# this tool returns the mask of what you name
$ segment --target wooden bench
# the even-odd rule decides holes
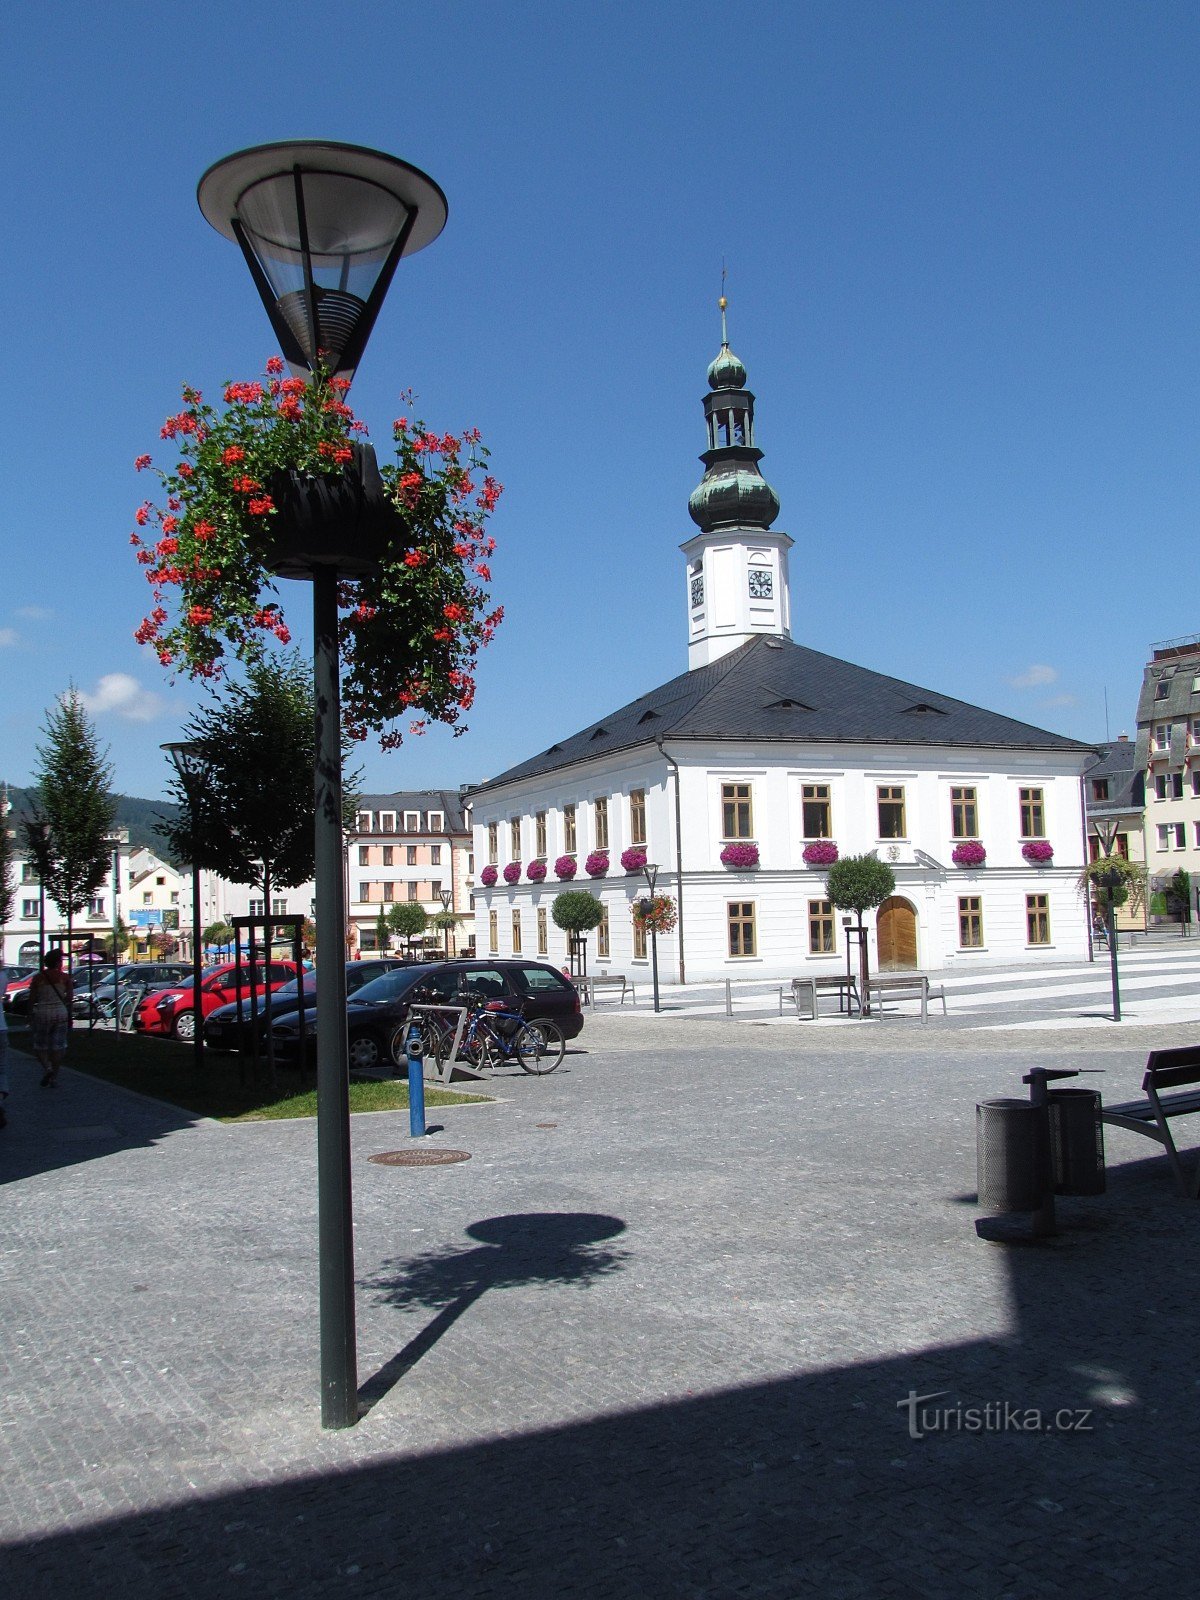
[[[818,1017],[820,994],[828,992],[837,992],[839,1002],[839,1013],[851,1014],[851,1006],[860,1009],[857,985],[855,978],[842,975],[824,975],[794,978],[791,982],[791,991],[798,1018],[802,1020],[801,999],[807,997],[809,1019],[814,1020]]]
[[[635,985],[622,974],[598,974],[579,977],[573,980],[580,993],[582,1000],[594,1008],[597,991],[604,992],[609,991],[619,994],[622,1006],[627,994],[636,1004]]]
[[[1142,1087],[1147,1099],[1102,1106],[1102,1121],[1151,1137],[1163,1145],[1180,1195],[1193,1198],[1200,1197],[1200,1160],[1189,1185],[1169,1127],[1169,1118],[1200,1112],[1200,1091],[1163,1095],[1160,1090],[1200,1083],[1200,1046],[1156,1050],[1148,1055]]]
[[[867,977],[868,1002],[874,1010],[878,1001],[876,1015],[883,1017],[885,1000],[918,999],[921,1005],[921,1022],[927,1022],[929,1000],[940,1000],[943,1006],[943,1014],[948,1015],[944,985],[931,986],[927,975],[914,972],[908,973]]]

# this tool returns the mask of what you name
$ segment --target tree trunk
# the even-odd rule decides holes
[[[860,1015],[871,1016],[868,985],[869,979],[869,958],[863,923],[862,911],[857,912],[858,924],[859,961],[860,973]]]
[[[277,1084],[274,1042],[271,1026],[272,1020],[272,990],[270,986],[270,969],[272,944],[271,905],[271,879],[269,862],[263,861],[264,914],[267,919],[265,933],[264,983],[265,1033],[268,1085],[273,1096],[277,1091]]]

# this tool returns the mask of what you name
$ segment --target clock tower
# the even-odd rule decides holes
[[[761,633],[791,637],[787,553],[793,542],[788,535],[770,529],[780,510],[778,498],[758,469],[763,452],[754,445],[754,395],[746,388],[747,370],[729,347],[726,328],[726,298],[720,300],[723,345],[708,370],[709,393],[703,400],[709,446],[700,457],[706,472],[689,499],[689,512],[700,531],[680,547],[685,555],[689,628],[689,669],[707,665]]]

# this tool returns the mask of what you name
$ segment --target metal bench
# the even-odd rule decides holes
[[[1200,1112],[1200,1092],[1162,1095],[1159,1090],[1200,1083],[1200,1045],[1154,1051],[1148,1055],[1142,1087],[1147,1099],[1103,1106],[1101,1113],[1103,1122],[1148,1136],[1163,1145],[1180,1195],[1193,1198],[1200,1198],[1200,1159],[1190,1182],[1185,1173],[1169,1127],[1169,1118]]]
[[[809,1020],[815,1020],[819,1013],[819,1001],[822,993],[833,992],[838,993],[839,1013],[851,1014],[851,1005],[860,1010],[856,979],[842,975],[825,975],[794,978],[791,983],[792,998],[796,1008],[798,1019],[803,1020],[804,1015],[801,1009],[802,998],[807,1002]]]
[[[874,1010],[877,1002],[875,1014],[882,1018],[885,1000],[917,999],[921,1002],[921,1022],[927,1022],[929,1000],[940,1000],[943,1006],[943,1014],[948,1015],[944,985],[931,986],[928,978],[925,974],[913,972],[904,974],[878,975],[867,979],[868,1002]]]
[[[597,991],[603,992],[609,991],[619,994],[621,1004],[623,1005],[627,994],[636,1005],[635,985],[622,974],[598,974],[579,977],[573,980],[580,993],[582,1000],[594,1009]]]

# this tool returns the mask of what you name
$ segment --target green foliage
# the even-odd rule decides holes
[[[556,926],[568,932],[585,932],[595,928],[603,918],[603,906],[599,899],[588,891],[582,889],[566,890],[556,896],[552,905],[552,916]]]
[[[115,810],[113,831],[124,830],[128,831],[130,847],[145,846],[162,855],[166,846],[160,830],[163,821],[177,821],[176,807],[163,800],[118,795],[113,797]],[[14,817],[35,812],[38,808],[36,790],[10,785],[9,795]]]
[[[428,916],[424,908],[419,902],[405,901],[393,905],[387,915],[386,924],[391,931],[411,942],[415,938],[424,933],[428,924]]]
[[[1108,904],[1121,905],[1131,900],[1136,908],[1141,905],[1145,897],[1147,884],[1146,869],[1142,863],[1132,861],[1119,853],[1087,863],[1077,880],[1079,891],[1086,896],[1090,894],[1098,906],[1103,907]],[[1111,889],[1105,887],[1103,880],[1111,872],[1121,881]]]
[[[376,919],[375,930],[376,949],[381,952],[386,952],[390,946],[391,927],[389,923],[387,911],[381,908]]]
[[[217,921],[205,928],[202,934],[202,941],[205,946],[222,946],[234,943],[235,931],[231,924],[225,921]]]
[[[893,870],[873,854],[842,857],[828,869],[826,882],[827,896],[837,909],[861,913],[879,905],[894,892],[896,879]]]
[[[1179,868],[1164,887],[1167,898],[1177,908],[1181,909],[1185,912],[1189,909],[1191,902],[1191,882],[1190,875],[1185,869]]]
[[[7,802],[0,798],[0,930],[11,920],[15,895],[15,884],[13,876],[13,844],[7,821]],[[6,791],[0,791],[1,796]]]
[[[116,809],[109,788],[112,772],[77,692],[72,686],[48,712],[43,730],[45,743],[37,747],[39,765],[36,774],[37,808],[51,826],[44,880],[47,891],[70,920],[81,911],[108,875],[111,854],[110,841]]]
[[[440,931],[451,930],[457,927],[459,922],[458,914],[450,911],[442,911],[435,914],[431,920],[433,927]]]

